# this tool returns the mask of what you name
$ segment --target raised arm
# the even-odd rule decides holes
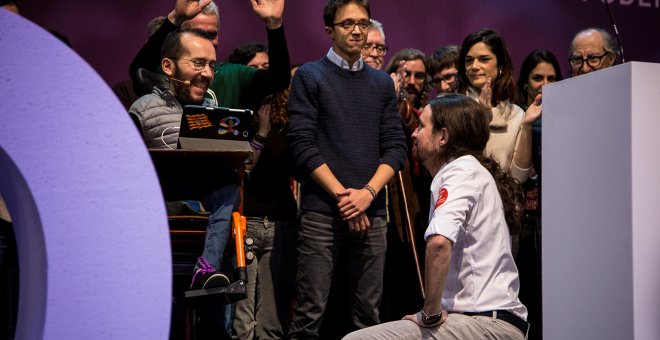
[[[542,107],[541,100],[541,94],[538,94],[534,101],[529,107],[525,113],[523,122],[516,143],[512,160],[510,174],[520,182],[523,183],[528,179],[532,166],[532,126],[537,120],[541,118]]]
[[[260,70],[255,73],[252,79],[250,101],[252,103],[260,103],[267,96],[276,92],[284,90],[289,87],[291,79],[290,71],[291,67],[290,59],[282,21],[282,16],[284,8],[284,0],[250,0],[254,11],[265,23],[267,28],[269,58],[270,70]]]
[[[256,14],[265,22],[267,27],[269,30],[276,29],[282,26],[282,17],[284,9],[285,0],[250,0],[253,9]]]
[[[181,26],[184,21],[194,18],[197,15],[209,4],[210,4],[212,0],[176,0],[175,7],[168,15],[168,20],[173,23],[177,26]]]
[[[139,97],[150,92],[152,90],[142,88],[137,80],[137,69],[142,68],[152,72],[158,72],[161,60],[161,49],[169,33],[177,29],[186,20],[193,18],[203,10],[212,0],[190,1],[192,0],[177,0],[174,9],[168,14],[167,18],[155,33],[150,37],[137,54],[132,61],[129,68],[129,77],[133,80],[134,90]]]

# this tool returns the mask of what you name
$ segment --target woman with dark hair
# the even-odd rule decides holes
[[[513,103],[517,97],[517,90],[513,75],[513,65],[504,40],[500,34],[490,29],[483,29],[470,34],[464,39],[459,57],[459,75],[460,83],[459,91],[478,101],[483,105],[490,109],[491,120],[489,125],[491,134],[485,150],[486,155],[492,155],[499,163],[502,168],[521,183],[527,179],[532,168],[531,153],[531,126],[541,115],[540,100],[532,105],[526,112]]]
[[[259,69],[269,69],[269,63],[268,48],[266,45],[259,43],[250,43],[242,45],[235,49],[227,59],[228,63],[242,64]]]
[[[547,50],[539,49],[534,51],[525,58],[522,65],[517,84],[520,96],[517,102],[518,105],[526,110],[534,101],[537,95],[542,93],[541,89],[543,85],[559,81],[563,79],[558,61],[552,53]]]
[[[448,94],[432,100],[422,113],[419,127],[413,135],[416,148],[415,156],[434,177],[431,188],[433,206],[430,210],[430,223],[424,235],[426,241],[425,274],[425,298],[423,306],[418,313],[405,316],[403,320],[386,323],[349,334],[345,339],[478,339],[487,334],[490,339],[524,339],[528,328],[526,307],[517,298],[519,287],[518,274],[509,245],[509,236],[519,223],[522,194],[519,184],[503,171],[492,157],[484,155],[484,150],[489,142],[489,109],[460,94]]]
[[[542,306],[541,293],[541,203],[541,118],[532,125],[532,153],[533,169],[528,180],[522,184],[525,192],[525,210],[516,258],[516,263],[519,269],[521,283],[520,298],[529,309],[530,331],[530,338],[540,338],[542,333],[542,321],[541,312]],[[542,85],[562,80],[562,76],[558,61],[551,52],[544,50],[535,50],[524,59],[517,85],[520,93],[518,103],[521,107],[526,108],[533,103],[537,96],[541,97]]]

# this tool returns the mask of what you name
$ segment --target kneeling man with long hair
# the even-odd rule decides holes
[[[510,234],[520,223],[522,194],[520,184],[504,173],[494,159],[483,155],[489,136],[490,111],[473,100],[459,94],[449,94],[435,99],[423,110],[418,128],[412,136],[415,148],[415,155],[434,177],[431,187],[432,203],[428,227],[424,236],[426,241],[425,280],[426,297],[422,308],[418,313],[406,316],[401,320],[363,329],[347,335],[346,339],[477,339],[488,333],[494,339],[524,339],[527,333],[527,308],[518,300],[519,284],[518,272],[511,253]]]

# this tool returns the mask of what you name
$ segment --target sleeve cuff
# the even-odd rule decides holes
[[[525,169],[519,168],[516,164],[512,162],[511,164],[510,171],[511,176],[516,179],[521,183],[523,183],[528,179],[530,174],[533,167],[533,166],[528,167],[530,168]]]

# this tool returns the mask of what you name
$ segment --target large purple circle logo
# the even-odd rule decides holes
[[[13,220],[19,254],[20,282],[19,312],[16,339],[166,339],[169,333],[172,276],[170,247],[165,209],[157,177],[147,151],[128,115],[106,84],[85,61],[49,33],[20,17],[0,8],[0,184],[0,190]]]

